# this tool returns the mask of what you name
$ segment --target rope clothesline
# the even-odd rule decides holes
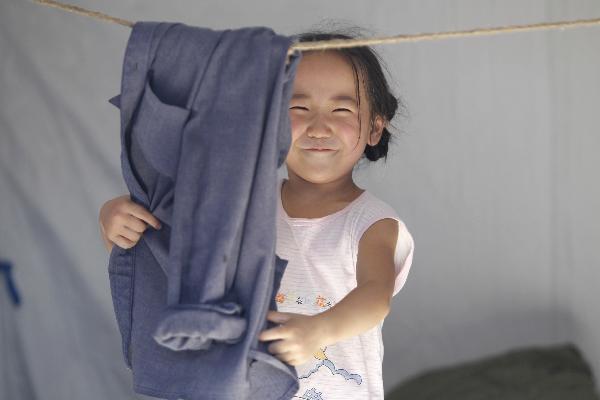
[[[400,35],[385,37],[378,37],[359,39],[341,39],[307,42],[301,42],[292,44],[288,51],[288,57],[296,51],[319,50],[343,48],[407,42],[415,42],[429,40],[439,40],[448,38],[491,35],[501,33],[531,31],[549,29],[562,29],[596,25],[600,25],[600,18],[584,19],[521,25],[515,25],[487,28],[477,28],[469,30],[445,32],[412,34],[413,35]],[[77,6],[65,4],[52,0],[31,0],[36,3],[60,9],[133,28],[134,22],[115,17],[102,13],[85,9]]]

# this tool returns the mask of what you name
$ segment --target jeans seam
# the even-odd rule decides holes
[[[133,310],[134,306],[135,268],[135,263],[137,246],[133,246],[131,254],[131,265],[130,263],[132,269],[131,274],[130,294],[129,305],[129,322],[128,320],[129,327],[129,331],[127,348],[127,359],[129,364],[132,365],[131,354],[131,350],[133,326]]]

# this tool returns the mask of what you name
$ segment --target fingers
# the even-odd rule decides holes
[[[283,340],[279,340],[270,344],[267,349],[271,354],[278,355],[284,355],[291,352],[292,349],[289,348],[289,343],[287,343]]]
[[[295,365],[297,360],[296,354],[293,350],[286,348],[284,341],[277,341],[268,346],[267,350],[276,357],[280,360],[287,363],[291,365]]]
[[[131,202],[129,205],[128,212],[139,219],[144,221],[156,229],[160,229],[161,225],[160,221],[146,209],[142,206],[138,204]]]
[[[135,231],[126,226],[123,226],[119,228],[118,235],[123,237],[134,243],[134,244],[138,242],[141,237],[142,233],[140,232]]]
[[[144,231],[150,226],[160,230],[161,226],[160,221],[155,217],[144,207],[132,201],[128,195],[125,195],[109,201],[101,208],[99,220],[103,236],[103,238],[115,244],[124,249],[132,248],[140,239]]]
[[[140,219],[132,215],[124,215],[123,217],[122,226],[127,228],[133,231],[138,233],[142,233],[147,229],[148,225],[147,225]]]
[[[119,226],[112,230],[107,237],[108,240],[113,243],[124,249],[128,249],[134,246],[139,240],[141,236],[141,233],[136,232],[124,226]]]
[[[134,246],[136,244],[135,243],[128,239],[120,235],[115,237],[112,240],[113,243],[120,247],[124,249],[128,249]]]
[[[290,320],[292,314],[290,313],[281,312],[272,310],[269,310],[266,316],[267,320],[269,320],[276,323],[282,324]]]
[[[285,326],[281,325],[278,326],[270,329],[269,329],[262,331],[259,335],[258,339],[261,341],[268,341],[286,338],[289,335],[286,335],[287,331]]]
[[[122,214],[116,217],[115,217],[113,222],[107,231],[106,238],[120,247],[126,249],[133,247],[139,240],[142,234],[147,227],[144,222],[130,215]]]

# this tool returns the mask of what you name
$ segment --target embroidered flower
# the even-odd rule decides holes
[[[275,298],[275,301],[279,303],[283,303],[285,300],[285,294],[278,292]]]
[[[316,299],[316,305],[320,307],[326,307],[326,298],[320,295],[318,295]]]

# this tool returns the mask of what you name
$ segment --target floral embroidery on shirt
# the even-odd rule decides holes
[[[316,305],[317,305],[323,308],[331,305],[331,302],[327,300],[327,299],[320,295],[318,295],[316,299]]]
[[[313,304],[321,308],[329,308],[333,305],[333,301],[319,294],[314,297],[312,296],[304,296],[298,295],[294,293],[287,293],[278,292],[275,296],[275,302],[282,304],[288,301],[293,301],[298,304]],[[295,301],[290,299],[295,298]]]
[[[282,293],[277,293],[275,297],[276,302],[279,303],[283,303],[285,300],[285,295]]]

